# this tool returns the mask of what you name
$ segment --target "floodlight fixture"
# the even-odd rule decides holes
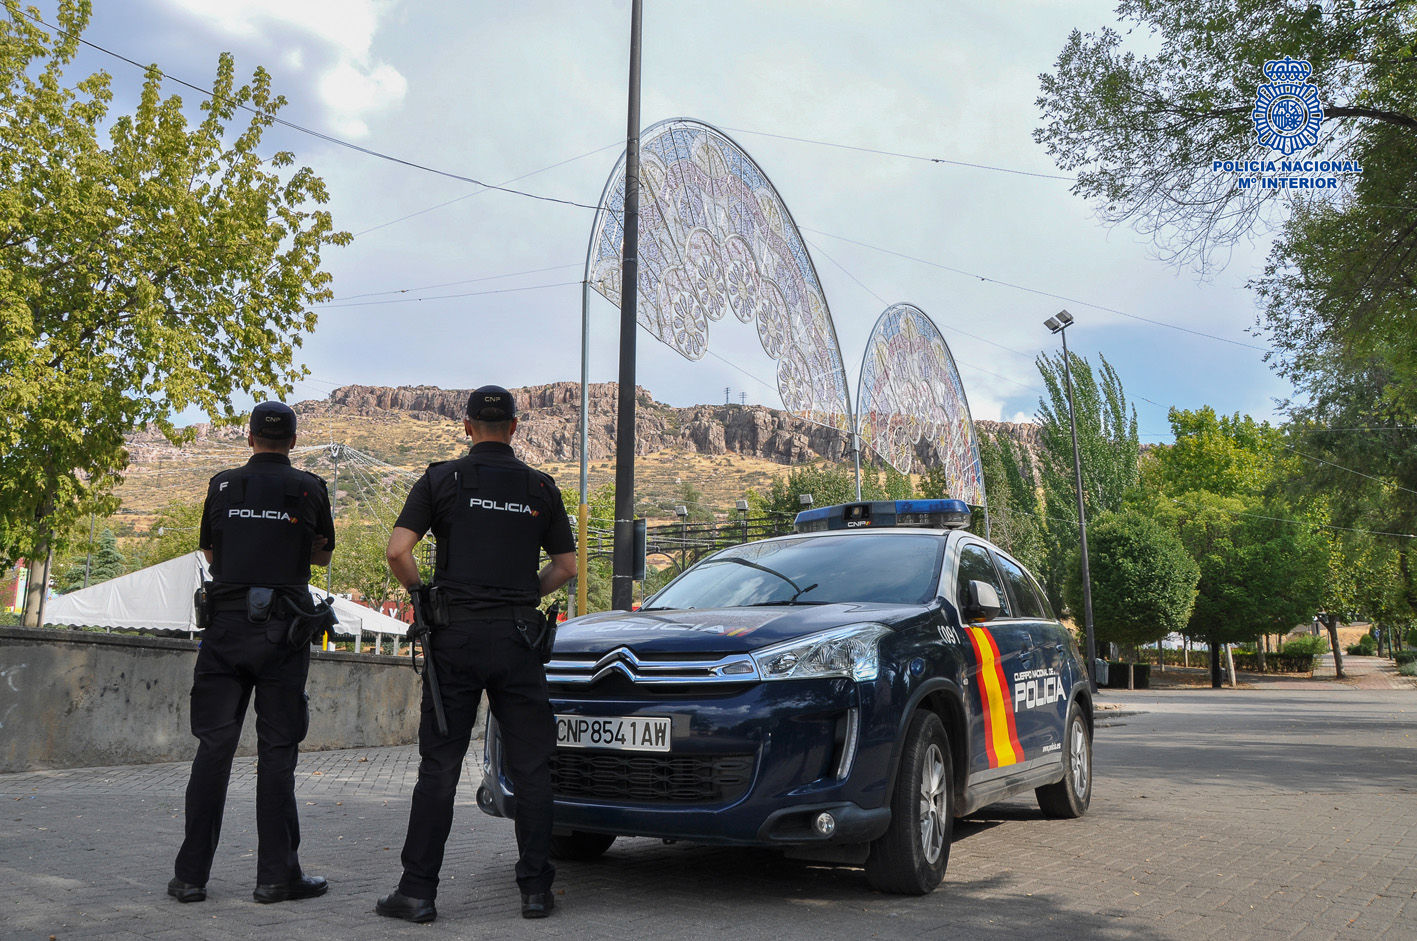
[[[747,499],[739,499],[736,503],[737,510],[746,513],[749,509],[749,505]]]
[[[799,494],[799,504],[805,507],[809,507],[813,505],[813,495],[809,493]]]
[[[681,504],[674,507],[674,514],[681,519],[687,518],[688,510],[686,506]]]
[[[1051,332],[1056,333],[1064,327],[1056,317],[1050,317],[1045,321],[1045,325],[1049,328]]]

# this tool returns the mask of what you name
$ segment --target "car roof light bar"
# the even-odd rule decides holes
[[[917,500],[875,501],[819,507],[800,512],[795,518],[795,532],[802,533],[825,531],[894,528],[958,529],[968,528],[971,522],[971,512],[965,501],[953,499],[921,499]]]

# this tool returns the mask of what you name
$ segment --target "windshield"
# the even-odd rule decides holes
[[[729,548],[697,564],[652,598],[645,610],[789,604],[870,603],[923,604],[936,597],[944,537],[925,534],[850,534],[776,539]]]

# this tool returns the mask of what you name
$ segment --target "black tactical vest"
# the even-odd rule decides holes
[[[306,498],[311,486],[310,474],[283,465],[268,465],[254,472],[249,465],[219,474],[213,481],[211,533],[213,560],[211,575],[217,584],[270,587],[306,585],[310,576],[310,559],[316,522],[314,501]]]
[[[446,534],[438,540],[435,583],[455,588],[455,595],[517,603],[534,603],[540,597],[539,565],[541,546],[551,521],[551,498],[560,499],[559,494],[545,484],[545,476],[531,469],[474,463],[472,456],[457,460],[458,496]],[[456,588],[473,589],[470,593]]]

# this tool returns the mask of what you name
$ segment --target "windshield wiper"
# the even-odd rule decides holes
[[[764,602],[746,606],[762,606],[770,604],[790,604],[795,602],[801,595],[820,586],[817,582],[804,588],[800,586],[791,578],[782,573],[761,564],[743,558],[730,556],[711,559],[699,564],[733,563],[747,566],[765,572],[783,580],[796,590],[792,598],[782,602]]]

